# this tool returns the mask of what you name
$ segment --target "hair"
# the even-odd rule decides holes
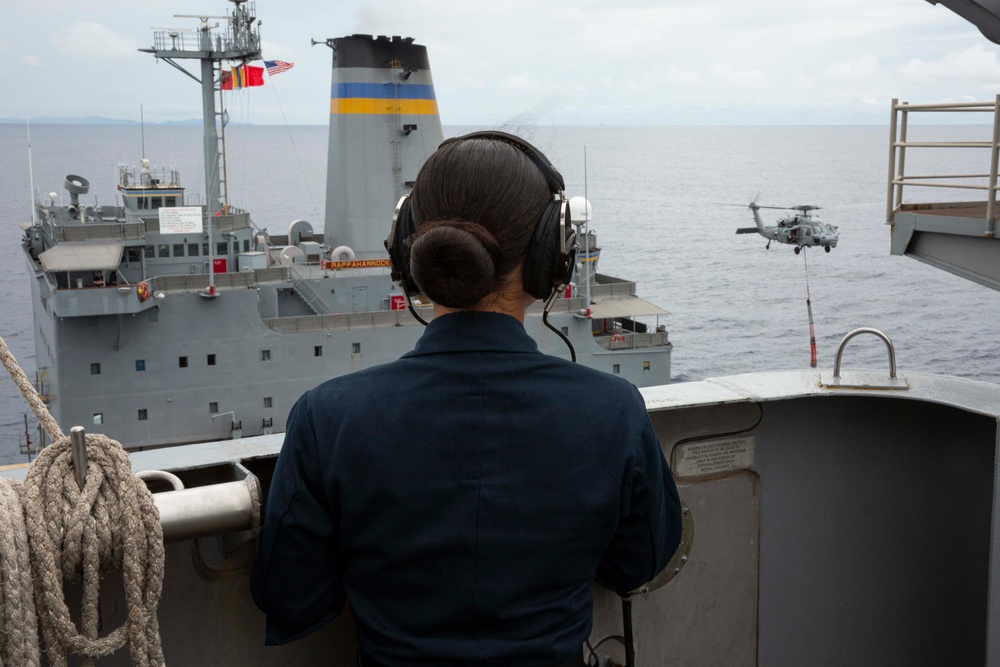
[[[459,139],[442,145],[425,163],[418,174],[411,195],[411,209],[416,229],[410,251],[410,272],[420,289],[436,303],[450,308],[470,308],[505,286],[511,272],[522,265],[535,228],[552,196],[542,172],[523,151],[503,141],[487,138]]]

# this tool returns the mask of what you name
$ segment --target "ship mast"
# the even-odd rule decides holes
[[[243,0],[229,0],[235,6],[229,16],[194,15],[175,15],[176,18],[198,18],[201,22],[199,30],[195,31],[195,39],[185,39],[187,30],[169,29],[154,33],[154,46],[150,49],[140,49],[168,63],[201,84],[203,115],[203,143],[207,214],[220,210],[228,204],[221,192],[225,182],[224,163],[224,145],[220,140],[216,119],[217,114],[214,94],[217,89],[216,68],[222,74],[222,61],[235,61],[241,63],[261,58],[259,24],[253,25],[256,19],[254,3]],[[200,61],[200,78],[192,74],[175,61],[183,59]],[[213,32],[220,24],[209,24],[210,19],[224,19],[228,23],[223,31]]]

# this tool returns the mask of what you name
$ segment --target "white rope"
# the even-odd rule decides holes
[[[19,493],[20,484],[11,479],[0,477],[0,667],[39,667],[40,661],[37,632],[37,621],[30,567],[28,541],[23,510]]]
[[[83,489],[77,485],[71,458],[71,443],[59,428],[0,337],[0,359],[53,442],[34,461],[22,486],[0,478],[0,619],[0,666],[38,665],[35,610],[46,650],[46,660],[51,667],[66,667],[68,654],[76,653],[84,667],[94,666],[96,658],[112,653],[128,642],[133,665],[140,667],[164,666],[156,612],[162,588],[164,554],[161,525],[153,499],[145,484],[134,475],[122,445],[101,434],[86,435],[87,470]],[[100,637],[99,588],[102,577],[121,571],[128,615],[123,625]],[[81,629],[72,621],[64,592],[64,581],[82,582]],[[24,565],[30,554],[30,578],[25,574]]]

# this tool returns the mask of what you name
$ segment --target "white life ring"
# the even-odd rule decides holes
[[[355,259],[355,252],[349,246],[338,246],[331,251],[331,261],[350,261]]]

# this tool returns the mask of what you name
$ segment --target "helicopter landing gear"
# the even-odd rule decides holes
[[[801,250],[801,246],[797,246],[794,248],[794,252],[796,255],[800,254]]]
[[[827,253],[831,252],[831,247],[828,245],[824,246],[825,253]]]
[[[771,242],[770,240],[769,240],[765,247],[765,250],[769,250]]]

